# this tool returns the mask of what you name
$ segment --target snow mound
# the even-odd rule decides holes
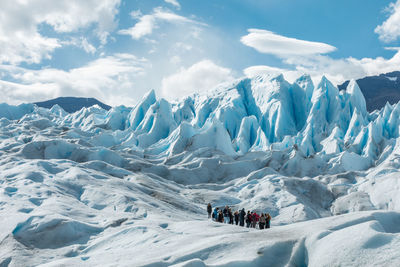
[[[99,232],[103,229],[82,223],[64,218],[50,218],[39,216],[34,216],[23,222],[18,224],[12,232],[15,239],[19,242],[28,247],[43,249],[50,248],[59,248],[72,243],[77,244],[84,244],[89,240],[90,236]]]

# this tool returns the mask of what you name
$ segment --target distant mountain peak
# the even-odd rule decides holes
[[[394,104],[400,101],[400,71],[395,71],[388,73],[382,74],[375,76],[369,76],[356,80],[357,83],[366,100],[367,110],[370,112],[381,109],[385,106],[387,102]],[[350,81],[347,81],[342,84],[338,86],[339,90],[346,90],[346,89]]]
[[[94,98],[74,97],[59,97],[57,98],[40,102],[33,103],[40,107],[51,109],[53,106],[57,105],[67,112],[70,113],[76,112],[84,107],[90,107],[96,105],[106,110],[112,109],[110,108],[112,107],[101,102]]]

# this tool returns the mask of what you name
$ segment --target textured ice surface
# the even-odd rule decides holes
[[[107,111],[95,106],[69,114],[56,105],[50,110],[31,105],[12,106],[0,104],[0,266],[116,266],[267,266],[318,266],[379,265],[398,266],[400,238],[400,185],[399,180],[400,156],[399,125],[400,105],[388,105],[380,111],[369,114],[365,107],[365,101],[356,83],[350,82],[347,90],[341,92],[325,78],[315,87],[308,76],[302,76],[292,85],[281,76],[261,76],[222,85],[210,92],[189,96],[180,102],[171,102],[156,97],[154,91],[149,92],[137,106],[131,108],[120,106]],[[236,209],[242,208],[271,213],[273,228],[263,232],[214,223],[206,219],[205,206],[209,201],[215,206],[229,205]]]

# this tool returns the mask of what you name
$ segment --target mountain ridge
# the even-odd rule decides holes
[[[51,109],[54,105],[58,105],[66,111],[66,112],[71,113],[75,112],[79,110],[84,107],[89,107],[94,105],[98,105],[104,109],[108,110],[112,107],[110,106],[105,104],[94,98],[74,97],[58,97],[56,98],[40,102],[36,102],[32,103],[35,104],[40,107]]]
[[[400,71],[391,72],[374,76],[369,76],[356,80],[365,98],[367,106],[367,110],[370,112],[383,108],[387,102],[393,105],[400,101]],[[345,90],[349,82],[350,81],[346,81],[338,86],[339,90]]]

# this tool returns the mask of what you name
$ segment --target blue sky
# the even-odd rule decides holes
[[[291,82],[304,73],[310,74],[316,83],[324,74],[335,83],[340,83],[347,79],[356,78],[400,69],[399,39],[400,35],[400,1],[368,0],[301,0],[246,0],[164,0],[58,0],[14,1],[6,0],[0,2],[0,92],[3,96],[2,102],[15,104],[71,95],[95,97],[112,105],[134,105],[149,89],[155,89],[158,96],[171,100],[186,95],[211,89],[219,83],[244,76],[251,76],[264,73],[283,73],[286,79]]]

